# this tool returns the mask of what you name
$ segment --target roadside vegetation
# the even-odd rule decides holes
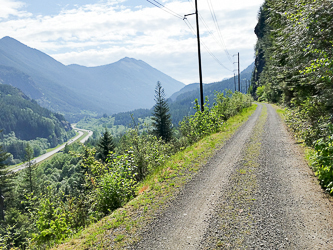
[[[197,102],[195,108],[197,112],[193,115],[184,119],[177,132],[172,126],[162,88],[158,84],[155,97],[156,101],[155,110],[153,114],[155,130],[140,133],[138,127],[128,130],[117,142],[113,141],[112,135],[108,129],[104,129],[102,135],[95,147],[90,145],[86,146],[76,143],[66,146],[63,153],[58,154],[50,160],[41,164],[37,167],[33,165],[29,168],[14,175],[6,176],[7,181],[11,183],[6,191],[3,210],[5,220],[0,220],[0,249],[11,249],[16,247],[20,249],[45,249],[62,242],[68,238],[83,231],[86,227],[99,221],[130,201],[134,202],[138,196],[156,185],[157,190],[167,190],[175,188],[185,182],[181,177],[186,173],[177,171],[192,166],[191,160],[199,159],[208,153],[204,152],[206,146],[200,149],[200,145],[204,144],[211,148],[209,152],[213,153],[216,145],[221,139],[213,140],[220,136],[214,134],[227,129],[229,133],[237,128],[239,120],[233,121],[233,125],[228,124],[231,117],[252,106],[252,97],[237,92],[233,94],[229,92],[225,95],[221,93],[216,93],[216,103],[210,107],[206,104],[204,112],[200,112]],[[175,178],[180,174],[180,182],[169,181],[166,186],[161,185],[165,180]],[[122,242],[125,236],[117,235],[115,241]],[[212,134],[212,141],[208,139],[201,140]],[[146,203],[144,210],[146,212],[149,208]],[[196,168],[203,163],[198,161]],[[113,227],[122,224],[118,221]],[[248,113],[244,115],[243,120],[248,117]],[[161,129],[161,123],[167,126]],[[113,216],[118,216],[116,211]],[[8,156],[4,155],[2,160]]]
[[[294,132],[295,136],[307,146],[313,149],[310,157],[312,167],[322,186],[328,192],[333,194],[333,98],[333,43],[332,39],[333,31],[331,25],[333,21],[333,6],[332,1],[291,0],[282,2],[266,0],[261,9],[258,18],[258,23],[255,30],[258,37],[256,48],[256,56],[255,70],[253,74],[253,85],[251,89],[251,94],[260,101],[265,101],[277,103],[287,108],[284,115],[289,128]]]

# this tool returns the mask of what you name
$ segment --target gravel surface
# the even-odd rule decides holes
[[[155,219],[141,235],[141,241],[131,249],[333,249],[333,233],[332,206],[318,184],[294,140],[290,136],[273,107],[267,104],[259,104],[258,109],[238,131],[211,160],[183,189],[166,210]]]

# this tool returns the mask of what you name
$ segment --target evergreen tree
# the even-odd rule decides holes
[[[166,142],[170,141],[172,137],[172,125],[171,116],[169,113],[169,108],[168,104],[165,99],[165,94],[161,84],[158,80],[155,90],[155,101],[156,103],[154,107],[153,118],[152,117],[153,123],[153,134],[159,138],[161,138]]]
[[[25,155],[25,159],[28,165],[28,167],[24,170],[26,171],[25,182],[26,186],[24,187],[27,189],[32,193],[34,191],[35,187],[34,188],[35,183],[34,168],[35,164],[33,163],[34,153],[33,149],[29,143],[28,143],[25,149],[26,153]]]
[[[5,196],[8,191],[9,191],[10,185],[10,176],[8,175],[7,166],[5,163],[6,160],[9,156],[9,154],[3,151],[2,146],[1,144],[0,146],[0,221],[2,220],[3,222],[4,218],[4,206]],[[1,130],[0,133],[2,132]]]
[[[105,163],[110,152],[110,151],[114,151],[115,148],[112,136],[110,132],[105,128],[105,131],[99,141],[97,147],[97,151],[99,154],[98,158],[100,159]]]

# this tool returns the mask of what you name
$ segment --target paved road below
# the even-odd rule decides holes
[[[184,188],[178,197],[172,201],[170,207],[157,217],[141,236],[141,241],[131,248],[136,249],[333,249],[333,232],[332,205],[321,189],[299,150],[298,146],[288,133],[283,123],[272,106],[260,104],[257,110],[250,118],[216,155]]]
[[[51,156],[57,153],[63,149],[64,149],[66,144],[71,144],[78,140],[84,133],[84,132],[88,132],[87,136],[86,136],[79,141],[82,143],[83,143],[89,139],[89,137],[94,133],[91,131],[83,129],[79,129],[75,127],[74,128],[78,133],[78,135],[71,139],[65,144],[64,144],[57,148],[51,151],[33,159],[33,163],[39,163],[45,160]],[[20,165],[10,171],[14,172],[17,172],[23,169],[28,167],[28,164],[26,163],[21,165]]]

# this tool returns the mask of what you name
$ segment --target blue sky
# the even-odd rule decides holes
[[[177,18],[143,0],[60,0],[56,1],[46,0],[0,0],[0,37],[10,36],[33,48],[43,51],[66,65],[75,63],[86,66],[96,66],[112,63],[126,56],[142,60],[161,71],[186,84],[198,81],[198,70],[196,37],[188,26],[195,28],[195,16],[188,17],[188,25],[181,18]],[[233,75],[235,67],[232,56],[240,51],[241,56],[241,70],[254,61],[254,47],[256,40],[253,30],[257,21],[257,13],[264,0],[198,0],[199,11],[204,22],[200,21],[200,31],[202,38],[203,78],[205,83],[217,81]],[[193,0],[158,0],[169,9],[182,16],[194,11]],[[217,21],[217,27],[212,18],[209,3],[213,7]]]

